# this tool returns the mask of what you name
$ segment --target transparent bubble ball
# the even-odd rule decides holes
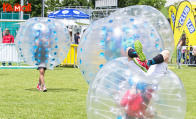
[[[151,7],[145,6],[134,6],[125,8],[118,10],[108,17],[96,21],[89,26],[82,37],[78,49],[78,64],[81,71],[88,84],[89,84],[99,70],[106,62],[116,58],[121,57],[126,55],[126,50],[129,46],[134,48],[134,42],[137,40],[141,41],[143,47],[143,51],[147,58],[150,59],[154,57],[162,51],[166,49],[170,51],[171,55],[173,52],[174,44],[174,40],[172,31],[170,25],[167,20],[162,13],[155,9]],[[130,14],[126,13],[127,8],[130,13],[135,12],[136,8],[138,12],[142,10],[142,11],[147,10],[151,12],[149,13],[143,12],[135,14]],[[154,14],[149,14],[152,12]]]
[[[16,39],[16,45],[18,52],[23,60],[28,64],[32,66],[51,67],[53,67],[59,65],[65,58],[66,57],[69,50],[71,41],[70,38],[69,33],[65,25],[61,22],[59,20],[46,18],[40,18],[33,18],[29,19],[23,24],[21,26],[17,34]]]
[[[136,67],[131,67],[128,65],[128,61],[126,57],[121,57],[110,61],[104,65],[96,75],[89,88],[87,98],[87,115],[88,119],[133,119],[137,118],[148,119],[163,119],[167,118],[172,119],[184,119],[186,111],[186,95],[184,87],[179,77],[170,70],[167,70],[166,74],[162,75],[152,76],[148,76],[143,73],[145,72],[138,72]]]

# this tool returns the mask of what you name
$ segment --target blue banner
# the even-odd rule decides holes
[[[179,20],[179,22],[182,26],[183,25],[190,10],[190,9],[187,5],[184,9],[182,14]]]
[[[191,34],[195,31],[195,28],[193,24],[190,19],[189,19],[187,23],[188,24],[186,24],[188,29]]]

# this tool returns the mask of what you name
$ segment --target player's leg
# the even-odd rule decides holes
[[[146,60],[146,57],[144,53],[143,52],[143,48],[141,42],[138,40],[136,40],[134,44],[135,50],[137,53],[139,58],[142,62]]]
[[[126,52],[128,59],[132,58],[131,59],[139,57],[140,61],[142,61],[142,62],[146,60],[146,57],[144,53],[143,52],[143,48],[141,42],[138,40],[136,40],[134,44],[135,49],[131,48],[133,47],[128,47]]]
[[[132,58],[138,57],[137,54],[137,53],[132,47],[128,47],[126,51],[126,55],[128,59],[128,61],[132,61],[134,59]]]
[[[40,77],[39,77],[41,81],[42,89],[43,87],[43,92],[46,92],[47,90],[45,86],[44,77],[45,72],[45,68],[41,68],[40,70],[39,68],[40,73]]]
[[[128,60],[132,59],[136,65],[140,67],[143,71],[148,72],[146,71],[150,68],[149,67],[147,64],[146,57],[144,53],[143,54],[143,50],[141,42],[138,40],[136,40],[134,44],[135,50],[132,48],[127,48],[127,54]]]
[[[7,65],[12,66],[12,63],[10,62],[7,63],[9,64]]]
[[[169,61],[170,54],[169,50],[165,50],[160,53],[163,57],[165,63],[168,63]]]
[[[181,56],[182,52],[181,54],[181,49],[178,48],[177,50],[178,54],[177,52],[178,56],[177,58],[178,58],[177,64],[178,62],[178,65],[181,61]]]
[[[39,75],[39,81],[37,87],[38,90],[42,90],[41,87],[41,79]]]
[[[170,54],[168,50],[165,50],[163,51],[151,60],[148,60],[148,65],[150,65],[150,67],[147,73],[148,76],[156,76],[160,74],[162,75],[166,73],[168,66],[168,65]]]
[[[153,60],[148,60],[148,63],[147,63],[150,67],[150,65],[159,64],[164,63],[162,62],[168,63],[169,61],[170,54],[168,50],[165,50],[163,51],[152,59]]]
[[[5,62],[3,60],[2,65],[3,66],[5,66]]]

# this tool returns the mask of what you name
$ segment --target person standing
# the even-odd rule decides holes
[[[177,60],[178,66],[180,64],[182,55],[182,49],[184,49],[183,46],[186,46],[186,36],[187,35],[183,34],[179,42],[178,41],[177,50],[178,55]],[[185,58],[185,56],[182,57]],[[184,54],[183,53],[183,55],[184,55]]]
[[[7,27],[5,30],[5,35],[3,37],[2,43],[8,44],[9,43],[14,43],[14,36],[11,35],[9,29]],[[4,62],[3,60],[2,65],[5,66],[5,61]],[[9,64],[9,66],[13,65],[10,63],[12,62],[7,63]]]
[[[47,90],[45,84],[45,77],[44,79],[45,72],[47,69],[47,65],[49,58],[48,60],[49,54],[49,49],[51,46],[51,40],[50,42],[49,38],[42,37],[42,36],[47,35],[47,37],[51,37],[47,34],[42,33],[42,31],[38,30],[37,32],[37,36],[35,37],[35,41],[34,39],[36,50],[35,48],[34,57],[35,61],[37,61],[38,68],[36,69],[39,70],[40,75],[39,76],[39,81],[37,87],[38,90],[45,92],[47,92]],[[42,84],[42,88],[41,86]]]
[[[78,31],[74,37],[75,43],[76,44],[78,45],[80,41],[80,35],[79,37],[80,33]]]

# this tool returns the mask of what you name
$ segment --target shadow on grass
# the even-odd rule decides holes
[[[5,76],[10,75],[5,73],[0,73],[0,76]]]
[[[66,88],[48,88],[46,89],[50,92],[69,92],[74,91],[75,92],[79,89]],[[29,88],[31,89],[26,89],[24,90],[31,91],[39,91],[35,88]]]

